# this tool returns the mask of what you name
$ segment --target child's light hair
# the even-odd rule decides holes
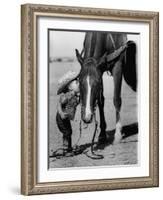
[[[77,93],[79,92],[79,81],[77,80],[72,81],[69,85],[68,88],[68,89],[73,91]]]
[[[79,74],[79,72],[71,71],[69,71],[61,77],[58,81],[58,87],[57,94],[58,94],[62,93],[65,89],[73,80],[77,79],[77,78]]]

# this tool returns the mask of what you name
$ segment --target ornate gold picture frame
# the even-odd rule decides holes
[[[60,6],[40,5],[26,4],[21,6],[21,193],[25,195],[52,193],[77,192],[87,191],[134,188],[149,187],[158,187],[159,183],[159,101],[159,19],[159,14],[156,12],[138,11],[116,10],[92,8],[70,7]],[[94,178],[84,178],[64,179],[64,176],[60,179],[45,178],[45,181],[40,181],[38,174],[41,173],[39,157],[42,151],[38,151],[39,141],[40,124],[39,109],[39,83],[41,80],[39,76],[39,62],[38,58],[40,50],[39,40],[41,28],[39,28],[40,23],[39,19],[43,19],[45,25],[47,20],[51,21],[57,19],[68,22],[71,20],[78,20],[78,24],[92,21],[94,24],[101,23],[105,24],[110,23],[114,25],[114,23],[126,24],[141,25],[147,26],[146,29],[149,37],[148,44],[144,50],[140,49],[141,52],[146,51],[149,59],[147,63],[147,68],[149,75],[145,76],[141,73],[141,77],[147,77],[148,80],[144,79],[148,87],[148,94],[147,103],[149,112],[144,114],[148,119],[147,127],[144,131],[148,139],[146,143],[144,144],[148,158],[146,167],[148,172],[141,175],[133,174],[133,176],[123,176],[123,174],[118,177],[109,177],[108,175],[110,168],[105,167],[106,175],[99,176],[94,172]],[[84,168],[79,169],[75,168],[77,174],[80,174]],[[143,167],[141,161],[136,167]],[[68,173],[74,174],[73,170],[69,169]],[[84,171],[88,177],[89,171]],[[143,59],[143,54],[141,54],[140,59]],[[48,63],[44,68],[48,69]],[[55,178],[55,168],[53,171]],[[60,172],[64,173],[63,168]],[[140,92],[140,96],[142,95],[146,96]],[[140,116],[141,120],[144,116]],[[141,130],[139,134],[143,134]],[[48,26],[49,29],[53,27]],[[140,143],[144,142],[142,139]],[[127,33],[129,30],[125,30]]]

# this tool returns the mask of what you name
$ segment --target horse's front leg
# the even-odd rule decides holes
[[[104,113],[104,101],[103,90],[100,95],[100,97],[98,101],[99,112],[100,116],[100,129],[101,129],[98,140],[98,143],[103,144],[101,143],[105,143],[107,138],[106,137],[106,123]]]
[[[116,113],[116,128],[115,132],[114,143],[113,141],[114,144],[119,143],[122,138],[122,132],[121,134],[122,128],[120,115],[121,105],[121,93],[122,77],[122,61],[120,60],[118,61],[117,61],[114,67],[112,72],[113,76],[114,84],[114,93],[113,102],[115,107]]]

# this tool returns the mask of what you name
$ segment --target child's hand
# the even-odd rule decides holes
[[[64,119],[68,117],[68,113],[62,112],[59,113],[62,119]]]

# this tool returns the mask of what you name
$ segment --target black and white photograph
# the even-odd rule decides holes
[[[124,32],[92,31],[66,30],[48,29],[48,123],[48,169],[64,168],[105,166],[109,167],[124,166],[131,166],[139,164],[139,149],[140,139],[139,135],[138,112],[139,105],[138,102],[138,72],[139,68],[138,64],[139,46],[140,34]]]

